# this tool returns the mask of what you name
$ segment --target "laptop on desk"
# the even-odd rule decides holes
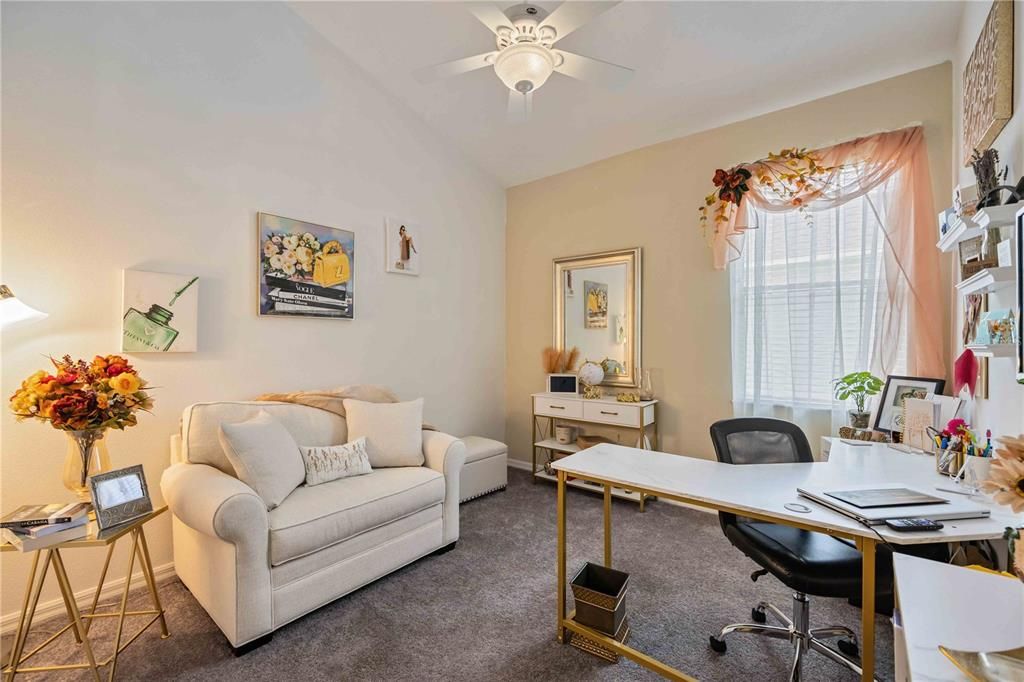
[[[939,521],[990,517],[990,510],[964,499],[951,499],[928,493],[922,493],[903,486],[879,487],[868,487],[843,489],[797,488],[799,495],[870,526],[883,524],[887,519],[912,518],[926,518]]]

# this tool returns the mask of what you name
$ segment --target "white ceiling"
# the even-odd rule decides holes
[[[418,82],[413,73],[421,67],[494,50],[494,35],[458,2],[291,2],[291,8],[440,134],[507,187],[533,180],[633,149],[803,102],[949,59],[963,5],[959,2],[739,2],[625,2],[613,7],[557,44],[559,48],[634,68],[636,73],[625,89],[609,91],[556,74],[534,95],[532,116],[524,123],[511,123],[506,116],[507,90],[490,67],[428,85]],[[551,11],[559,2],[538,2]],[[502,9],[515,3],[498,2]]]

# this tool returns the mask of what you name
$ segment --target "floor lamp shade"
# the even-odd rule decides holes
[[[6,329],[16,325],[40,320],[46,318],[47,314],[37,310],[19,300],[6,285],[0,285],[0,329]]]

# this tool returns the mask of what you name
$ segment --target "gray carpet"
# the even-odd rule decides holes
[[[180,581],[165,582],[161,589],[172,637],[161,641],[155,625],[121,656],[117,678],[124,680],[533,680],[652,680],[658,677],[627,660],[613,666],[555,641],[555,486],[530,483],[527,473],[510,469],[510,489],[462,505],[461,538],[455,551],[424,559],[280,629],[269,644],[236,659],[220,632]],[[703,680],[785,680],[791,659],[788,643],[745,635],[731,635],[727,655],[710,652],[706,637],[724,624],[748,619],[751,605],[766,597],[789,612],[790,592],[770,576],[752,584],[748,575],[755,566],[725,540],[713,515],[653,501],[642,515],[635,504],[616,500],[613,510],[614,566],[632,574],[627,604],[634,646]],[[602,560],[601,496],[570,490],[568,501],[569,572],[586,560]],[[859,631],[860,611],[839,600],[812,599],[811,625],[846,624]],[[803,667],[806,680],[856,680],[855,674],[812,654]],[[876,618],[880,678],[892,680],[892,635],[887,619]],[[47,657],[47,663],[76,662],[79,652],[68,634]],[[112,647],[109,618],[93,631],[101,657]],[[88,676],[80,672],[33,676],[26,679],[81,680]],[[55,621],[40,624],[40,631],[54,629]]]

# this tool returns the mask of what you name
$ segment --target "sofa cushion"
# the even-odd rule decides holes
[[[225,401],[221,402],[197,403],[186,407],[182,416],[182,430],[181,457],[185,461],[195,464],[206,464],[214,467],[229,475],[237,477],[237,473],[229,461],[219,441],[219,428],[221,424],[245,421],[261,412],[267,412],[285,427],[300,446],[325,446],[348,442],[348,437],[345,419],[331,412],[303,405],[260,401]]]
[[[306,473],[299,447],[287,429],[266,412],[261,412],[246,421],[221,425],[219,432],[220,442],[239,479],[255,490],[269,509],[274,509],[298,486],[303,483]]]
[[[394,467],[374,470],[370,474],[337,480],[315,486],[300,486],[269,514],[271,564],[275,566],[319,550],[418,511],[443,502],[445,491],[444,475],[426,467]]]
[[[373,403],[348,399],[344,400],[349,439],[366,438],[370,464],[373,468],[390,467],[421,466],[424,461],[422,447],[422,424],[423,398],[401,403]]]
[[[305,480],[306,484],[312,486],[347,477],[369,474],[372,470],[367,455],[365,438],[360,438],[344,445],[299,447],[305,466],[306,473]]]

